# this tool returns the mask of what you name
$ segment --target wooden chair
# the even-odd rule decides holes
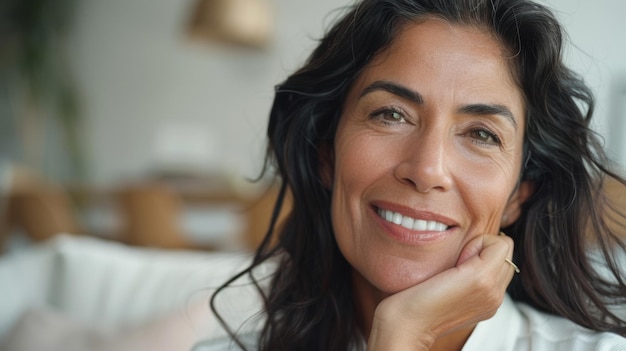
[[[66,191],[60,186],[43,180],[33,173],[16,167],[12,172],[9,182],[9,188],[6,194],[6,209],[5,236],[13,229],[21,230],[31,241],[38,242],[46,240],[60,233],[73,234],[77,235],[84,233],[73,203]]]
[[[144,183],[124,187],[117,193],[117,197],[122,227],[119,240],[130,245],[154,247],[170,249],[179,249],[190,248],[190,245],[184,236],[180,221],[182,209],[182,201],[175,192],[164,184],[156,183]]]

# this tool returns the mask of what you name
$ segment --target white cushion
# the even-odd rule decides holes
[[[197,303],[208,304],[209,297],[215,288],[246,264],[250,258],[248,254],[238,253],[213,253],[189,251],[170,251],[132,247],[113,242],[86,237],[60,236],[51,241],[0,259],[0,290],[2,294],[0,301],[0,340],[7,332],[9,327],[14,324],[27,308],[47,306],[78,322],[93,323],[103,327],[136,326],[184,309],[187,305]]]
[[[108,328],[91,324],[79,323],[65,315],[52,310],[43,308],[27,310],[9,332],[4,340],[0,341],[0,350],[7,351],[129,351],[147,350],[154,351],[190,350],[194,344],[208,336],[207,331],[212,329],[211,322],[206,304],[196,304],[184,310],[179,311],[145,324],[131,328]]]
[[[13,252],[0,257],[0,289],[2,297],[0,299],[0,340],[17,320],[26,308],[31,307],[44,306],[48,304],[50,287],[53,276],[52,272],[55,253],[51,249],[49,244],[30,248],[22,252]]]

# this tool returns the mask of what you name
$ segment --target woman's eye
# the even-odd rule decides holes
[[[483,129],[475,129],[477,130],[473,130],[469,133],[472,138],[477,142],[481,143],[482,144],[497,145],[501,145],[501,142],[497,135],[487,130]]]
[[[371,114],[372,118],[380,120],[381,122],[394,124],[397,123],[402,123],[406,122],[406,120],[403,113],[395,109],[389,108],[385,108],[376,111]]]

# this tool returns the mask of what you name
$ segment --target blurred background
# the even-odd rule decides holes
[[[6,249],[17,248],[47,238],[59,231],[109,238],[130,244],[171,248],[251,249],[257,244],[268,218],[274,193],[267,182],[248,182],[259,175],[263,161],[265,126],[275,86],[302,63],[338,12],[332,10],[352,2],[347,0],[54,0],[1,0],[0,9],[0,218],[2,231],[0,245]],[[571,44],[565,54],[571,67],[587,79],[597,96],[595,128],[604,138],[609,155],[623,168],[626,164],[626,46],[618,33],[626,33],[626,24],[621,16],[626,10],[626,3],[616,0],[548,0],[569,33]]]
[[[249,182],[260,175],[265,147],[265,128],[275,86],[301,65],[338,12],[333,10],[353,2],[349,0],[0,0],[0,292],[0,350],[84,351],[89,350],[188,350],[196,342],[223,334],[207,302],[213,290],[249,262],[250,255],[265,233],[277,193],[270,179]],[[626,47],[620,34],[626,32],[626,2],[615,0],[547,0],[569,32],[571,44],[564,54],[571,67],[585,77],[598,98],[594,128],[603,136],[607,151],[623,170],[626,166]],[[256,291],[246,292],[244,283],[219,299],[220,313],[235,326],[253,316],[260,304]],[[606,185],[617,206],[626,206],[623,186]]]

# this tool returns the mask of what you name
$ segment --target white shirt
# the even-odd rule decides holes
[[[493,317],[478,324],[463,348],[462,351],[626,351],[626,339],[616,334],[610,333],[600,333],[582,327],[564,318],[543,313],[525,304],[514,302],[510,297],[506,296],[504,302]]]
[[[540,312],[525,304],[515,302],[507,295],[503,303],[493,317],[478,324],[461,351],[626,351],[626,339],[616,334],[595,332],[577,325],[567,319]],[[227,338],[223,338],[199,343],[192,351],[216,351],[239,350],[233,342]],[[247,345],[251,345],[250,350],[255,350],[256,335],[249,334],[242,337]]]

